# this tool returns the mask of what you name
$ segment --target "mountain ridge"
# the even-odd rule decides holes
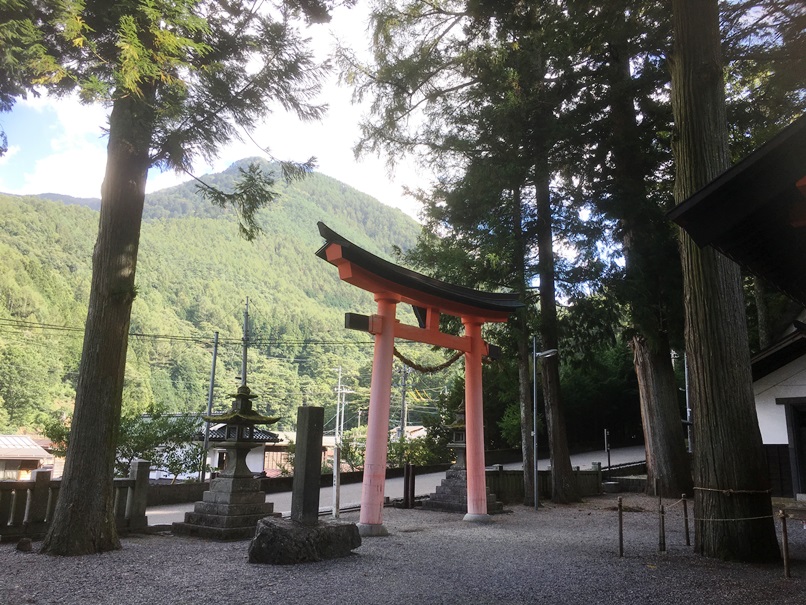
[[[314,173],[299,181],[278,182],[279,202],[259,212],[258,220],[263,232],[251,243],[239,237],[235,212],[211,207],[187,183],[147,195],[138,260],[137,295],[133,304],[124,403],[126,414],[154,410],[176,412],[201,410],[206,399],[212,335],[220,332],[219,372],[228,378],[217,378],[215,407],[228,407],[227,393],[235,390],[226,382],[238,372],[243,303],[249,296],[255,345],[250,351],[250,386],[265,398],[262,411],[284,417],[281,426],[289,422],[294,408],[302,402],[329,406],[333,391],[328,382],[335,366],[342,368],[346,385],[352,382],[358,391],[367,377],[369,335],[343,330],[343,312],[374,312],[372,295],[339,281],[337,270],[314,255],[323,242],[315,225],[320,219],[349,239],[379,255],[392,259],[396,246],[405,250],[414,245],[420,226],[410,217],[332,178]],[[0,368],[0,431],[39,427],[55,414],[70,413],[91,275],[91,256],[97,229],[98,211],[59,194],[20,196],[0,195]],[[227,174],[207,175],[219,183],[226,183],[237,169],[236,162]]]

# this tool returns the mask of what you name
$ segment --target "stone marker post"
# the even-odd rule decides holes
[[[291,516],[292,520],[305,525],[314,525],[318,524],[322,450],[322,443],[324,419],[324,408],[320,407],[305,406],[298,408],[297,419],[297,440],[295,452],[294,470],[292,492]]]

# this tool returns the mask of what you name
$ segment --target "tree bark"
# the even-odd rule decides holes
[[[536,155],[535,182],[537,213],[536,233],[538,244],[539,263],[540,325],[541,345],[544,350],[558,349],[558,322],[555,292],[555,265],[553,249],[553,233],[547,150],[543,149]],[[541,379],[545,405],[545,417],[550,449],[552,472],[552,501],[558,503],[579,502],[580,498],[571,464],[561,398],[559,368],[559,353],[541,359]]]
[[[759,350],[763,350],[769,346],[771,341],[770,329],[768,315],[768,309],[766,299],[766,288],[762,279],[756,276],[753,277],[754,297],[756,307],[758,338],[758,344]]]
[[[739,267],[710,248],[700,249],[685,233],[680,232],[686,316],[685,334],[696,446],[694,459],[695,549],[705,556],[750,562],[776,560],[780,558],[772,514],[770,493],[764,453],[754,407],[745,311]],[[672,97],[676,135],[674,146],[676,162],[675,200],[680,203],[729,167],[727,130],[717,1],[673,0],[674,51],[670,61],[672,73]]]
[[[514,334],[516,339],[519,386],[519,401],[521,428],[524,492],[524,506],[534,506],[534,466],[536,462],[534,454],[532,429],[534,425],[534,418],[531,385],[529,343],[528,307],[517,311]],[[521,183],[512,188],[512,214],[514,281],[523,302],[526,303],[528,299],[526,267],[527,248],[522,204]]]
[[[668,498],[678,498],[682,494],[692,495],[692,478],[688,455],[685,448],[684,437],[677,399],[677,387],[668,346],[655,350],[643,337],[636,335],[630,341],[634,356],[634,364],[638,380],[644,440],[647,460],[647,493],[653,493],[657,481],[658,493]]]
[[[121,548],[115,524],[113,486],[115,449],[119,427],[131,308],[135,293],[135,273],[149,158],[149,148],[153,127],[153,115],[150,102],[128,96],[115,101],[111,112],[106,172],[103,184],[98,236],[93,254],[93,273],[75,406],[62,484],[52,523],[41,548],[42,552],[54,555],[82,555]]]
[[[659,211],[648,197],[645,181],[651,169],[641,152],[642,146],[636,115],[628,45],[623,26],[611,29],[609,48],[611,102],[610,117],[612,140],[614,183],[618,203],[614,205],[614,212],[620,222],[627,280],[633,284],[630,290],[630,320],[638,333],[630,340],[639,387],[639,394],[647,464],[647,493],[654,493],[656,478],[659,492],[668,497],[678,497],[684,493],[691,495],[692,482],[689,460],[686,452],[668,336],[668,309],[677,301],[670,300],[668,283],[664,271],[666,258],[647,247],[668,245],[672,254],[675,250],[667,224],[659,219]],[[615,7],[614,24],[624,19],[623,8]]]
[[[528,332],[523,325],[517,331],[518,366],[519,384],[519,395],[523,465],[524,497],[523,505],[534,506],[534,466],[536,462],[534,454],[532,429],[534,425],[534,418],[531,389],[531,382],[529,358]],[[525,317],[525,312],[519,312],[523,319],[518,318],[518,324],[526,324]]]

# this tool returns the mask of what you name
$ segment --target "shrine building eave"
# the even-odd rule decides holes
[[[451,284],[396,265],[362,249],[332,230],[320,221],[318,225],[320,234],[327,242],[315,253],[321,258],[336,266],[341,279],[377,295],[389,294],[402,302],[421,308],[425,307],[435,309],[442,313],[459,317],[470,317],[487,322],[505,322],[510,315],[525,305],[515,293],[489,293]]]
[[[667,216],[683,228],[700,247],[711,246],[755,275],[760,276],[799,303],[806,306],[806,116],[801,116],[769,141],[669,212]]]

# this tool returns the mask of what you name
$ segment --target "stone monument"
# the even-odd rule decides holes
[[[291,519],[286,520],[267,517],[260,520],[249,548],[249,562],[268,564],[295,564],[347,556],[354,549],[362,545],[358,527],[353,523],[319,521],[319,506],[324,409],[320,407],[299,407],[297,419],[297,444],[295,456]]]

